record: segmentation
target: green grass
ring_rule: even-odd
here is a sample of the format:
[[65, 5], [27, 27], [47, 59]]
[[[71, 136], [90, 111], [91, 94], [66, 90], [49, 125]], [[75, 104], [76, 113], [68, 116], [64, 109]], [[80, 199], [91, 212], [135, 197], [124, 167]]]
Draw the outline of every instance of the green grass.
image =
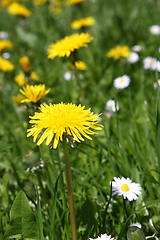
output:
[[[10, 226], [12, 225], [11, 214], [14, 210], [13, 203], [15, 199], [22, 199], [22, 205], [27, 200], [20, 190], [25, 193], [36, 217], [39, 233], [34, 239], [67, 240], [72, 239], [65, 173], [65, 166], [63, 149], [60, 144], [56, 150], [51, 149], [43, 143], [39, 148], [31, 139], [26, 137], [26, 131], [30, 126], [28, 117], [34, 115], [34, 109], [29, 109], [23, 104], [19, 105], [13, 102], [12, 96], [19, 93], [19, 87], [14, 81], [14, 77], [21, 72], [18, 59], [26, 55], [30, 58], [32, 68], [39, 76], [38, 84], [42, 83], [51, 88], [50, 93], [41, 100], [47, 103], [71, 102], [77, 104], [81, 103], [81, 90], [77, 80], [79, 78], [86, 102], [86, 108], [91, 108], [94, 113], [105, 113], [105, 103], [110, 99], [115, 99], [119, 104], [120, 110], [109, 119], [102, 114], [102, 120], [103, 130], [93, 137], [93, 141], [86, 140], [81, 143], [74, 143], [74, 148], [69, 148], [78, 235], [78, 240], [86, 240], [90, 237], [95, 238], [105, 233], [119, 239], [126, 239], [127, 230], [130, 223], [137, 222], [141, 224], [146, 236], [150, 236], [156, 233], [156, 239], [160, 238], [160, 187], [160, 115], [159, 86], [156, 90], [153, 85], [159, 78], [160, 73], [152, 70], [144, 70], [143, 65], [143, 59], [148, 56], [159, 58], [160, 36], [153, 36], [148, 29], [152, 25], [159, 24], [160, 9], [158, 0], [146, 1], [140, 0], [132, 1], [117, 0], [107, 1], [85, 1], [79, 7], [63, 5], [60, 14], [49, 13], [47, 5], [34, 6], [32, 1], [22, 2], [33, 12], [29, 18], [23, 19], [9, 15], [6, 9], [0, 8], [0, 31], [8, 32], [8, 39], [14, 43], [14, 48], [7, 50], [11, 53], [10, 61], [15, 65], [15, 69], [10, 73], [0, 72], [0, 193], [0, 239], [3, 239]], [[67, 66], [68, 58], [56, 58], [52, 61], [47, 58], [47, 50], [49, 45], [66, 36], [83, 30], [71, 30], [71, 22], [75, 19], [93, 15], [97, 23], [86, 30], [95, 38], [86, 48], [82, 48], [77, 51], [80, 59], [86, 62], [88, 66], [87, 70], [76, 73]], [[126, 202], [129, 217], [126, 216], [122, 197], [116, 196], [111, 196], [110, 182], [113, 178], [122, 176], [140, 184], [142, 188], [142, 194], [137, 201]], [[117, 45], [128, 45], [131, 49], [134, 44], [140, 44], [142, 48], [139, 61], [132, 65], [124, 59], [115, 60], [107, 58], [106, 54], [109, 50]], [[120, 90], [116, 90], [113, 85], [113, 80], [117, 77], [126, 74], [131, 77], [130, 87]], [[65, 71], [73, 71], [76, 77], [68, 81], [64, 79]], [[41, 159], [44, 163], [44, 167], [31, 172], [32, 167], [39, 166]], [[22, 234], [17, 237], [11, 236], [15, 239], [26, 239]]]

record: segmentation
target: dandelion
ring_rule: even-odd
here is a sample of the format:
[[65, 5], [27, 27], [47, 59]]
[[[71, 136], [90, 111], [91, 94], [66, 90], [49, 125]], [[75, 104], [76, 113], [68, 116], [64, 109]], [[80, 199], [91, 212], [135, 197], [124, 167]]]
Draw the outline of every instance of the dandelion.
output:
[[114, 100], [110, 100], [108, 101], [107, 102], [105, 108], [107, 110], [113, 112], [119, 111], [119, 106], [118, 101], [116, 104]]
[[1, 70], [5, 72], [12, 71], [14, 69], [14, 65], [8, 60], [4, 59], [1, 57], [0, 58], [0, 70]]
[[100, 238], [98, 235], [98, 238], [94, 238], [94, 239], [93, 238], [89, 238], [89, 240], [115, 240], [114, 239], [113, 237], [112, 239], [110, 234], [109, 236], [105, 233], [106, 234], [101, 234]]
[[23, 57], [19, 59], [19, 63], [21, 67], [22, 70], [26, 73], [28, 73], [30, 71], [31, 67], [30, 61], [28, 57], [26, 56]]
[[79, 70], [86, 70], [87, 68], [87, 66], [85, 62], [81, 61], [76, 61], [75, 63], [75, 67]]
[[50, 88], [46, 90], [45, 89], [45, 84], [40, 84], [38, 85], [29, 85], [23, 86], [23, 91], [22, 89], [18, 90], [26, 97], [23, 101], [22, 99], [22, 103], [27, 102], [31, 102], [35, 103], [39, 101], [41, 99], [47, 94], [50, 92]]
[[34, 5], [38, 5], [36, 6], [41, 5], [42, 5], [49, 2], [51, 0], [35, 0], [33, 1]]
[[150, 28], [150, 32], [154, 35], [158, 35], [156, 36], [160, 35], [160, 26], [158, 25], [152, 25]]
[[130, 82], [131, 81], [129, 76], [125, 75], [124, 75], [120, 77], [119, 77], [114, 80], [114, 84], [113, 82], [115, 88], [118, 89], [123, 89], [129, 86]]
[[39, 79], [38, 75], [34, 72], [31, 72], [30, 75], [31, 79], [35, 81], [39, 80]]
[[9, 4], [8, 11], [11, 15], [18, 15], [23, 17], [27, 17], [30, 16], [31, 12], [24, 6], [15, 2], [13, 2], [10, 6]]
[[145, 69], [155, 70], [157, 66], [157, 59], [149, 56], [145, 58], [144, 58], [143, 62], [144, 68]]
[[1, 0], [0, 6], [5, 7], [6, 7], [13, 3], [14, 2], [18, 1], [16, 0]]
[[92, 141], [92, 137], [88, 136], [96, 133], [90, 129], [101, 130], [102, 126], [98, 124], [98, 119], [99, 115], [93, 115], [90, 109], [84, 110], [85, 106], [77, 105], [70, 103], [67, 104], [63, 103], [49, 105], [45, 104], [41, 104], [40, 108], [41, 112], [36, 114], [31, 118], [30, 123], [35, 125], [30, 129], [28, 129], [28, 137], [32, 135], [34, 137], [33, 140], [35, 142], [39, 133], [43, 130], [42, 135], [36, 144], [39, 145], [46, 139], [46, 145], [49, 145], [53, 139], [53, 148], [56, 148], [59, 142], [59, 141], [63, 141], [63, 136], [68, 136], [69, 138], [73, 138], [78, 142], [84, 141], [83, 135], [84, 136]]
[[57, 56], [62, 57], [66, 56], [69, 57], [71, 53], [75, 51], [75, 50], [80, 48], [81, 47], [86, 47], [88, 46], [87, 43], [91, 42], [93, 38], [89, 33], [80, 33], [82, 34], [77, 33], [70, 36], [66, 36], [66, 37], [58, 41], [54, 44], [52, 44], [49, 46], [48, 53], [48, 57], [49, 59], [53, 59]]
[[127, 60], [128, 62], [132, 64], [137, 62], [139, 60], [139, 56], [136, 52], [132, 52], [128, 55]]
[[21, 104], [21, 102], [25, 97], [23, 95], [19, 94], [12, 96], [12, 99], [15, 103], [20, 104]]
[[128, 57], [131, 51], [130, 51], [129, 47], [125, 45], [126, 46], [118, 46], [120, 45], [116, 46], [116, 47], [111, 49], [107, 54], [108, 59], [109, 58], [113, 58], [112, 57], [116, 59], [118, 59], [124, 57]]
[[88, 17], [86, 18], [82, 18], [78, 20], [73, 21], [71, 25], [72, 29], [79, 29], [83, 27], [87, 27], [91, 26], [95, 23], [95, 19], [92, 17]]
[[[119, 178], [114, 177], [114, 181], [112, 181], [112, 191], [113, 191], [112, 195], [114, 195], [118, 194], [118, 196], [123, 196], [124, 200], [125, 199], [127, 198], [129, 201], [136, 200], [137, 200], [139, 195], [141, 195], [141, 193], [142, 187], [141, 189], [140, 184], [132, 182], [133, 181], [128, 178], [126, 180], [123, 176], [121, 179]], [[110, 184], [111, 186], [111, 181]]]
[[27, 80], [25, 78], [25, 74], [23, 73], [19, 74], [14, 78], [14, 80], [18, 85], [22, 86], [27, 84]]
[[68, 0], [67, 4], [68, 2], [68, 6], [69, 5], [79, 4], [83, 2], [85, 0]]
[[13, 47], [13, 43], [11, 41], [7, 40], [0, 40], [0, 52], [1, 52], [5, 49], [12, 48]]

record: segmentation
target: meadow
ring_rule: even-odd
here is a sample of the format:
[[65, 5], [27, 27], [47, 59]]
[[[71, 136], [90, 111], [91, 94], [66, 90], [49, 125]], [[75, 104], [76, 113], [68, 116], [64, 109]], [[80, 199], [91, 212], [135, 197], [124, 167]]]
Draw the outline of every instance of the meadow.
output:
[[[159, 0], [62, 0], [49, 1], [45, 0], [0, 0], [0, 239], [53, 240], [80, 240], [95, 239], [110, 240], [111, 238], [119, 240], [136, 240], [145, 239], [143, 235], [134, 235], [134, 231], [144, 232], [146, 239], [160, 239], [160, 67], [160, 4]], [[59, 108], [53, 117], [48, 120], [50, 108], [41, 118], [41, 129], [35, 128], [39, 120], [29, 118], [43, 111], [43, 106], [60, 106], [64, 104], [69, 118], [75, 117], [75, 111], [81, 110], [81, 114], [77, 116], [76, 121], [82, 121], [88, 112], [86, 119], [88, 126], [92, 128], [92, 133], [80, 123], [79, 128], [74, 126], [74, 119], [70, 123], [69, 130], [59, 131], [58, 140], [54, 134], [45, 132], [45, 123], [49, 124], [48, 131], [53, 128], [55, 123], [61, 129], [61, 116], [63, 109]], [[66, 162], [67, 155], [70, 163], [76, 223], [76, 227], [72, 227], [74, 220], [70, 218], [71, 212], [68, 197], [68, 186]], [[27, 9], [18, 12], [18, 5], [11, 10], [11, 6], [16, 3], [22, 5]], [[128, 178], [135, 183], [133, 193]], [[77, 230], [77, 237], [73, 236], [73, 228]], [[32, 128], [34, 123], [35, 132], [26, 130]], [[128, 231], [133, 232], [132, 236], [127, 235]], [[115, 186], [116, 178], [119, 185]], [[124, 180], [122, 187], [120, 179]], [[74, 22], [81, 19], [84, 21]]]

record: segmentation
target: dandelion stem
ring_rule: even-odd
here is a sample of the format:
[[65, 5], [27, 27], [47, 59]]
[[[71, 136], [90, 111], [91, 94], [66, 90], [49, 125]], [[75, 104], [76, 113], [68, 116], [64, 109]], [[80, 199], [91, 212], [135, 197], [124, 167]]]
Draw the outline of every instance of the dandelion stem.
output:
[[70, 215], [72, 231], [72, 236], [73, 240], [78, 240], [77, 234], [76, 221], [75, 215], [74, 202], [73, 198], [72, 183], [71, 174], [69, 158], [69, 154], [67, 144], [66, 138], [63, 139], [64, 149], [65, 164], [66, 170], [66, 176], [68, 192], [68, 199], [69, 203]]

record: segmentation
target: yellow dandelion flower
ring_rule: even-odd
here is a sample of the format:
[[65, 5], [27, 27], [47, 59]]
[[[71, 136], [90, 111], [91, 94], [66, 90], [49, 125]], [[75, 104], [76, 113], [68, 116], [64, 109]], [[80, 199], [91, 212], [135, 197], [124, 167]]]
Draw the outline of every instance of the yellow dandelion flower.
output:
[[22, 99], [22, 103], [27, 102], [31, 102], [35, 103], [39, 101], [41, 99], [47, 94], [49, 93], [51, 89], [50, 88], [46, 90], [45, 89], [45, 84], [41, 84], [37, 85], [29, 85], [23, 86], [23, 91], [22, 89], [18, 90], [26, 97], [23, 101]]
[[42, 5], [50, 1], [51, 0], [34, 0], [33, 4], [34, 2], [34, 5], [38, 5], [36, 6], [41, 5]]
[[34, 124], [32, 128], [27, 130], [28, 133], [26, 137], [33, 136], [33, 141], [35, 142], [40, 132], [43, 133], [37, 143], [39, 146], [46, 138], [46, 145], [49, 145], [53, 139], [53, 148], [56, 148], [59, 142], [59, 141], [63, 141], [63, 137], [65, 136], [73, 138], [78, 142], [84, 141], [83, 136], [91, 140], [93, 139], [89, 135], [97, 134], [91, 129], [97, 130], [101, 130], [102, 126], [98, 124], [98, 119], [99, 115], [94, 115], [90, 109], [84, 110], [85, 106], [77, 105], [71, 103], [65, 104], [67, 103], [52, 104], [50, 103], [49, 105], [45, 104], [41, 104], [40, 107], [41, 113], [36, 112], [34, 116], [29, 118], [31, 118], [30, 123]]
[[120, 45], [116, 46], [116, 47], [111, 49], [107, 54], [108, 59], [109, 58], [113, 58], [112, 57], [116, 59], [118, 59], [122, 57], [128, 57], [131, 52], [128, 46], [124, 45], [126, 46], [118, 46]]
[[27, 17], [30, 16], [31, 12], [23, 5], [19, 4], [15, 2], [14, 1], [11, 5], [10, 4], [8, 8], [7, 8], [9, 13], [12, 15], [18, 15], [23, 17]]
[[12, 100], [18, 104], [21, 104], [21, 102], [25, 97], [23, 95], [20, 94], [12, 96]]
[[50, 59], [54, 59], [56, 56], [63, 57], [66, 55], [68, 57], [70, 56], [71, 52], [74, 52], [74, 50], [78, 49], [81, 47], [85, 47], [89, 46], [86, 44], [90, 42], [94, 39], [93, 38], [89, 33], [80, 33], [82, 34], [77, 33], [70, 36], [66, 36], [66, 37], [58, 41], [54, 44], [51, 44], [48, 50], [48, 58]]
[[8, 48], [12, 48], [13, 47], [13, 43], [11, 41], [7, 40], [0, 40], [0, 52], [5, 49]]
[[0, 6], [2, 7], [6, 7], [13, 3], [13, 2], [17, 2], [17, 0], [1, 0]]
[[0, 70], [1, 70], [5, 72], [12, 71], [14, 69], [14, 65], [8, 60], [4, 59], [1, 57], [0, 58]]
[[18, 85], [22, 86], [27, 84], [27, 80], [25, 78], [25, 74], [23, 73], [19, 74], [14, 78], [14, 80]]
[[26, 56], [23, 57], [19, 59], [19, 63], [21, 67], [22, 70], [26, 73], [28, 73], [30, 71], [31, 67], [30, 61], [28, 57]]
[[69, 5], [79, 4], [83, 2], [85, 0], [68, 0], [67, 3]]
[[35, 81], [39, 80], [39, 79], [38, 75], [34, 72], [31, 72], [30, 76], [32, 80], [36, 80]]
[[76, 60], [75, 65], [78, 70], [86, 70], [87, 68], [87, 66], [85, 62], [81, 61], [77, 61]]
[[72, 29], [79, 29], [83, 27], [86, 27], [91, 26], [95, 23], [95, 19], [92, 17], [88, 17], [86, 18], [82, 18], [78, 20], [73, 21], [71, 25]]

